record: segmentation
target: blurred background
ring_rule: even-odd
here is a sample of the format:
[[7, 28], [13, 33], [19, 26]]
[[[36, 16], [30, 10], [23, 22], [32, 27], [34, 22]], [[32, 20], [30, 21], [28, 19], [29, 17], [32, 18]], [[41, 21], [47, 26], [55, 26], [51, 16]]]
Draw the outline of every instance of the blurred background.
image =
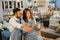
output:
[[[10, 35], [9, 35], [10, 34], [9, 31], [7, 31], [5, 32], [5, 30], [8, 30], [8, 22], [9, 22], [9, 20], [12, 16], [13, 13], [12, 11], [14, 8], [20, 8], [23, 11], [24, 8], [29, 8], [31, 11], [36, 20], [36, 22], [40, 24], [40, 27], [41, 27], [41, 33], [42, 33], [42, 36], [47, 37], [47, 38], [58, 39], [60, 37], [60, 0], [0, 0], [0, 35], [2, 34], [4, 36], [4, 39], [6, 37], [8, 40]], [[0, 36], [0, 38], [2, 40], [3, 37]], [[8, 34], [8, 36], [6, 36], [6, 34]], [[3, 34], [3, 33], [5, 33]], [[47, 36], [47, 35], [49, 35]], [[4, 34], [5, 34], [5, 35]]]

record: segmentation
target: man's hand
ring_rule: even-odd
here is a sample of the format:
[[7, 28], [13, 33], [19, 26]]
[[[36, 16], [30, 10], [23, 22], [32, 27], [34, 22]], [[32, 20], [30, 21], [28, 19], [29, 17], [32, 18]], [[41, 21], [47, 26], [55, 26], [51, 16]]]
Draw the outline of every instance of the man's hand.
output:
[[32, 28], [24, 25], [20, 28], [23, 28], [26, 32], [30, 32], [32, 29]]

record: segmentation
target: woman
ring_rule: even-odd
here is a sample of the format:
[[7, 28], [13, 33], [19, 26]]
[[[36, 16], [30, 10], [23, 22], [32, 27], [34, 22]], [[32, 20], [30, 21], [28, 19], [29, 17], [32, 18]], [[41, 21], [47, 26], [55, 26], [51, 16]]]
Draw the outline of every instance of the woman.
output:
[[33, 19], [31, 11], [27, 8], [23, 10], [23, 17], [22, 24], [26, 24], [24, 25], [28, 26], [32, 28], [31, 31], [26, 34], [25, 39], [26, 40], [39, 40], [37, 38], [36, 29], [35, 31], [36, 22], [34, 18]]

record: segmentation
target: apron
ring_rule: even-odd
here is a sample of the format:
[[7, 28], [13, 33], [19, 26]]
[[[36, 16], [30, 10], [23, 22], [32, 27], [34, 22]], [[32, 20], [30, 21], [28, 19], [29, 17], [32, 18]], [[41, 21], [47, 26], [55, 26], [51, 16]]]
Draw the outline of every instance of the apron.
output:
[[[34, 28], [32, 31], [26, 34], [25, 39], [26, 40], [38, 40], [37, 37], [36, 30]], [[33, 23], [34, 25], [34, 21], [32, 19], [31, 21], [27, 23], [22, 20], [22, 24], [26, 24], [25, 25], [30, 27]]]
[[14, 32], [11, 32], [11, 36], [10, 40], [21, 40], [22, 32], [20, 29], [16, 28], [12, 31]]
[[25, 40], [38, 40], [37, 37], [36, 32], [32, 32], [34, 33], [27, 33], [25, 37]]
[[[22, 40], [22, 35], [23, 31], [21, 29], [15, 28], [11, 33], [10, 40]], [[16, 20], [17, 23], [20, 23], [20, 21]]]

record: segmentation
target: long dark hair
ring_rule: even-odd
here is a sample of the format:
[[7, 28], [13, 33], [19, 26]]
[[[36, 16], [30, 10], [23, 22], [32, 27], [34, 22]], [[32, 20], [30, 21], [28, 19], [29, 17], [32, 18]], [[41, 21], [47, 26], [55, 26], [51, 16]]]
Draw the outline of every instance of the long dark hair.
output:
[[26, 22], [28, 22], [26, 14], [28, 10], [29, 11], [31, 15], [31, 19], [33, 20], [32, 14], [30, 10], [31, 9], [25, 8], [23, 11], [23, 20]]

